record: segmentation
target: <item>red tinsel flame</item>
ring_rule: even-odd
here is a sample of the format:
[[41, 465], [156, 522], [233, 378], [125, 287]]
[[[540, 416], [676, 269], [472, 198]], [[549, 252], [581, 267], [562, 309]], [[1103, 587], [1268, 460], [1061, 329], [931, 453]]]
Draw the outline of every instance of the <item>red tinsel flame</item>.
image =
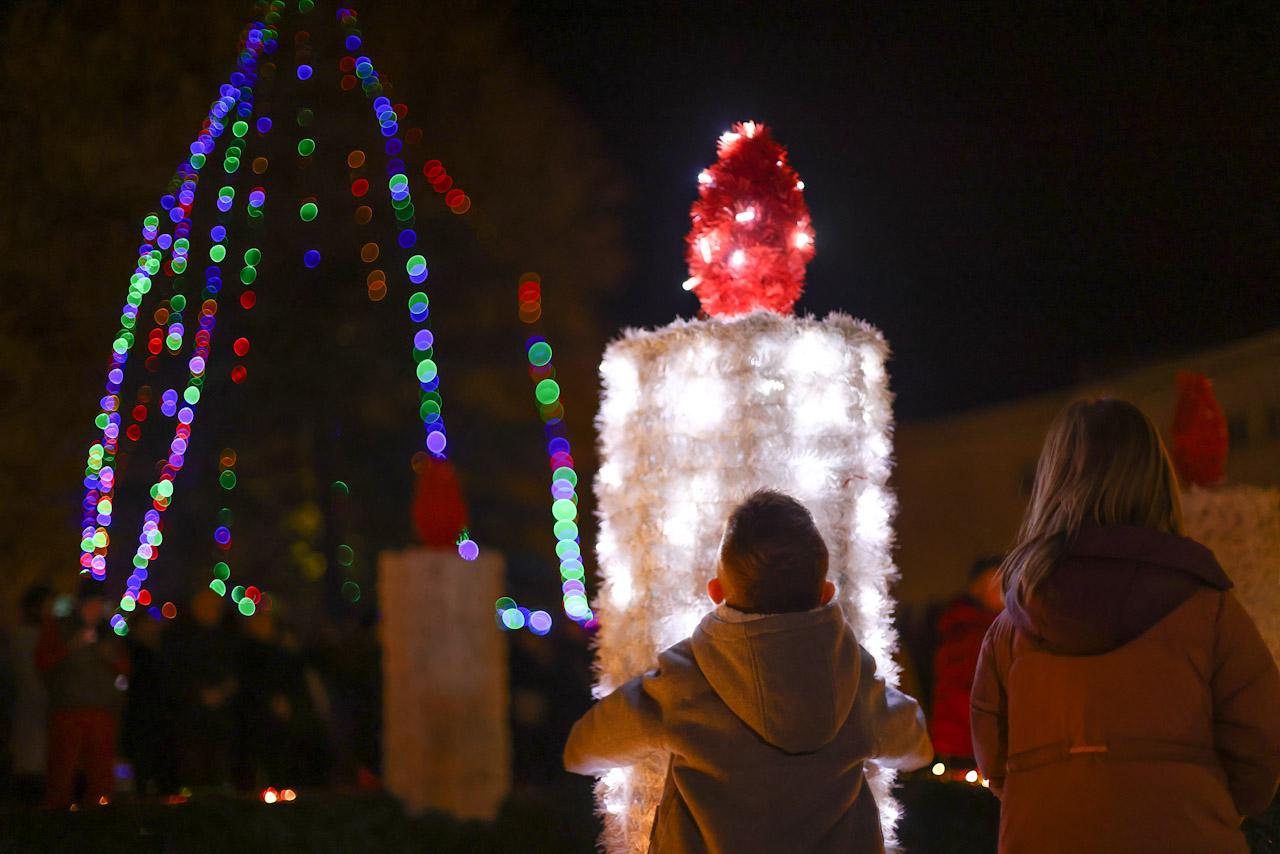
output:
[[1227, 421], [1221, 407], [1214, 394], [1211, 381], [1203, 373], [1181, 372], [1177, 377], [1179, 395], [1174, 414], [1172, 455], [1179, 475], [1184, 484], [1206, 486], [1223, 482], [1229, 442]]
[[457, 475], [451, 463], [444, 460], [428, 459], [418, 471], [413, 506], [413, 520], [416, 531], [422, 543], [432, 548], [447, 549], [455, 545], [459, 532], [469, 525], [468, 512]]
[[814, 235], [801, 181], [788, 163], [786, 150], [774, 140], [767, 126], [749, 121], [734, 125], [719, 141], [718, 160], [699, 175], [699, 195], [691, 209], [692, 227], [686, 240], [689, 277], [684, 286], [696, 294], [708, 315], [731, 316], [762, 309], [784, 314], [790, 313], [803, 290], [806, 266], [814, 254]]

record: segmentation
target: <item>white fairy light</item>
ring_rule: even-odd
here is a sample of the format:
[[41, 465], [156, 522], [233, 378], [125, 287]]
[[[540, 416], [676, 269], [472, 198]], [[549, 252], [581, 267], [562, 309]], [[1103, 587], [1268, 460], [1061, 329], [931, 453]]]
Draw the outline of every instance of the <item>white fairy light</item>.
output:
[[668, 505], [666, 518], [662, 521], [662, 530], [665, 540], [671, 545], [682, 548], [689, 548], [695, 545], [697, 541], [698, 526], [700, 519], [697, 506], [691, 502], [683, 501], [672, 505]]
[[747, 121], [742, 124], [743, 131], [748, 138], [753, 138], [757, 130], [757, 124], [753, 121]]
[[736, 132], [728, 131], [721, 135], [719, 142], [722, 147], [728, 147], [736, 143], [742, 136]]
[[815, 456], [805, 455], [792, 461], [791, 470], [791, 480], [797, 496], [804, 502], [823, 497], [830, 492], [832, 468], [829, 461]]
[[604, 803], [606, 812], [612, 815], [620, 815], [626, 811], [628, 807], [631, 773], [629, 768], [614, 768], [606, 772], [601, 779], [601, 784], [604, 790]]
[[793, 241], [797, 249], [806, 249], [812, 242], [812, 237], [806, 232], [802, 230], [797, 230], [794, 234]]
[[803, 180], [797, 180], [795, 187], [799, 190], [803, 191], [805, 188], [805, 184]]
[[600, 372], [607, 391], [601, 410], [601, 419], [607, 423], [622, 424], [638, 406], [640, 391], [639, 375], [635, 363], [622, 353], [612, 353], [607, 355], [600, 365]]
[[785, 356], [785, 366], [787, 374], [794, 376], [812, 374], [830, 376], [838, 371], [845, 358], [845, 349], [843, 339], [826, 335], [817, 329], [809, 329], [801, 333], [790, 346]]
[[885, 378], [884, 359], [874, 348], [868, 347], [863, 349], [862, 356], [862, 372], [868, 384], [876, 384], [883, 383]]
[[856, 503], [856, 517], [857, 535], [876, 541], [881, 541], [888, 537], [891, 515], [887, 497], [880, 487], [869, 484], [859, 493]]
[[700, 282], [700, 278], [695, 276], [687, 279], [682, 283], [682, 288], [686, 291], [690, 291], [697, 287]]
[[712, 432], [720, 426], [727, 403], [724, 384], [718, 376], [707, 376], [686, 378], [671, 376], [666, 384], [666, 396], [671, 402], [671, 424], [677, 429], [694, 436], [700, 436]]
[[713, 184], [714, 180], [710, 172], [704, 169], [698, 174], [697, 179], [699, 184], [704, 186]]
[[708, 238], [704, 236], [698, 239], [698, 244], [700, 253], [704, 262], [709, 264], [712, 260], [712, 252], [710, 242]]
[[735, 216], [735, 220], [740, 223], [753, 221], [756, 217], [756, 211], [754, 207], [750, 207], [745, 210], [736, 214]]
[[614, 559], [613, 566], [613, 572], [610, 577], [608, 590], [613, 607], [620, 611], [625, 611], [633, 599], [633, 584], [630, 565], [626, 558]]
[[848, 416], [849, 395], [843, 386], [824, 382], [804, 384], [797, 381], [792, 383], [788, 402], [791, 408], [793, 429], [800, 435], [812, 435], [824, 433], [834, 428], [846, 428], [850, 423]]
[[744, 264], [746, 258], [745, 251], [740, 249], [734, 251], [731, 257], [730, 262], [733, 267], [738, 268]]

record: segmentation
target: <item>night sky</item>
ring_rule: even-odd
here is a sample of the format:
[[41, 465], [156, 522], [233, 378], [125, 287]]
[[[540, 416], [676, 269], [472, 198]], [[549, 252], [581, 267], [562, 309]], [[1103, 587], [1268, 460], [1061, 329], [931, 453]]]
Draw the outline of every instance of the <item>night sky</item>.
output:
[[819, 248], [800, 308], [820, 315], [837, 307], [876, 323], [890, 338], [899, 417], [926, 417], [1064, 385], [1138, 363], [1255, 333], [1280, 323], [1280, 15], [1275, 4], [1204, 7], [1192, 14], [1159, 4], [1074, 4], [1034, 14], [979, 4], [917, 5], [872, 13], [786, 4], [548, 4], [519, 4], [513, 19], [516, 35], [594, 125], [631, 180], [627, 236], [633, 262], [613, 312], [617, 325], [658, 325], [697, 312], [696, 298], [682, 291], [684, 235], [697, 172], [714, 159], [715, 138], [734, 121], [752, 118], [771, 124], [807, 186]]

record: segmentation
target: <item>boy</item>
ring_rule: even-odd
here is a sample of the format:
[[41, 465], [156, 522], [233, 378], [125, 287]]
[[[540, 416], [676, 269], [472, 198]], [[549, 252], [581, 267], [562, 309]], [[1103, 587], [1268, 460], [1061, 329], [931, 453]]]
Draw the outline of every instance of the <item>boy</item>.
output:
[[863, 762], [872, 759], [888, 767], [914, 769], [928, 762], [933, 752], [918, 705], [875, 675], [876, 662], [858, 643], [833, 599], [835, 586], [826, 580], [828, 553], [811, 516], [800, 503], [781, 493], [765, 490], [754, 493], [731, 513], [721, 544], [718, 571], [706, 588], [716, 607], [687, 639], [660, 653], [658, 669], [630, 681], [599, 702], [573, 727], [565, 751], [565, 767], [574, 773], [598, 774], [609, 768], [630, 765], [653, 751], [669, 751], [672, 760], [651, 836], [650, 852], [882, 852], [883, 844], [877, 807], [864, 779]]

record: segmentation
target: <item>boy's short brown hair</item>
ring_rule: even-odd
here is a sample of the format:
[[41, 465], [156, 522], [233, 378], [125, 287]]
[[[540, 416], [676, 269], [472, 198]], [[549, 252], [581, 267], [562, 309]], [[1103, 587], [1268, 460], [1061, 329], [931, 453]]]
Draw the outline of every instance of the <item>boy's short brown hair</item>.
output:
[[828, 567], [828, 551], [810, 513], [800, 502], [780, 492], [763, 489], [752, 494], [731, 512], [720, 548], [720, 571], [732, 592], [731, 606], [752, 613], [775, 613], [805, 611], [819, 606]]

